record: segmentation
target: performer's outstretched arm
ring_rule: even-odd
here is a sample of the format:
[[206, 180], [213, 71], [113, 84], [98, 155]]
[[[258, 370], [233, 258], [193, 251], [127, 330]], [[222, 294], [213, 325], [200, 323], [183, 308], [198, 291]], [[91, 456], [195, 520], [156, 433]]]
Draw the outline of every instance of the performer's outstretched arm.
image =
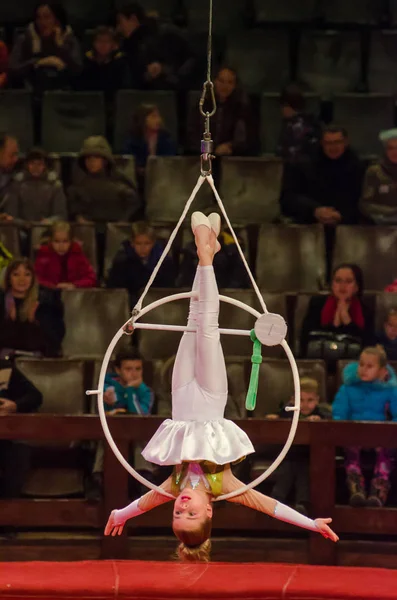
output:
[[[324, 537], [336, 542], [339, 538], [328, 525], [333, 520], [329, 518], [324, 519], [320, 518], [313, 520], [307, 517], [285, 505], [255, 490], [250, 490], [242, 494], [230, 499], [230, 502], [241, 504], [258, 511], [263, 512], [272, 517], [300, 527], [321, 533]], [[237, 489], [241, 488], [244, 484], [233, 475], [229, 467], [226, 467], [224, 474], [223, 492], [226, 494]]]
[[[172, 500], [171, 498], [152, 490], [134, 501], [124, 508], [119, 510], [113, 510], [108, 520], [105, 530], [105, 535], [113, 535], [111, 536], [121, 535], [125, 522], [134, 517], [149, 511], [158, 506]], [[170, 477], [159, 486], [167, 492], [171, 494], [171, 489], [172, 477]]]

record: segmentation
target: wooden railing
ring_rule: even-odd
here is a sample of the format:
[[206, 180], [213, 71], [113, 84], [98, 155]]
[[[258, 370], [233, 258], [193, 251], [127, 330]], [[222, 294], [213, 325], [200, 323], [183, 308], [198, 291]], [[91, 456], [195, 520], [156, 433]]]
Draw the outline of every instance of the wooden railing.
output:
[[[314, 423], [300, 422], [294, 443], [308, 445], [310, 450], [311, 505], [313, 514], [317, 516], [332, 516], [333, 526], [342, 539], [344, 534], [369, 535], [397, 535], [397, 508], [372, 508], [358, 509], [335, 505], [335, 448], [345, 446], [382, 447], [397, 448], [397, 427], [395, 423], [363, 423], [323, 421]], [[20, 499], [0, 501], [0, 526], [31, 527], [103, 528], [111, 509], [124, 506], [128, 503], [128, 474], [118, 462], [106, 443], [104, 462], [104, 502], [93, 504], [83, 499], [41, 500]], [[93, 415], [75, 416], [42, 415], [14, 415], [0, 418], [0, 439], [45, 441], [98, 440], [104, 439], [99, 418]], [[231, 532], [268, 531], [290, 531], [290, 526], [235, 504], [221, 503], [216, 511], [214, 528]], [[112, 434], [122, 454], [127, 457], [130, 443], [148, 441], [163, 419], [156, 417], [140, 417], [127, 416], [109, 418]], [[286, 421], [270, 421], [247, 419], [238, 422], [239, 426], [246, 431], [255, 446], [284, 444], [291, 424]], [[338, 546], [325, 540], [318, 534], [310, 534], [309, 547], [309, 559], [312, 564], [336, 564]], [[131, 528], [163, 528], [169, 530], [171, 518], [171, 504], [167, 504], [129, 522]], [[127, 536], [116, 537], [103, 537], [101, 552], [102, 558], [127, 558]]]

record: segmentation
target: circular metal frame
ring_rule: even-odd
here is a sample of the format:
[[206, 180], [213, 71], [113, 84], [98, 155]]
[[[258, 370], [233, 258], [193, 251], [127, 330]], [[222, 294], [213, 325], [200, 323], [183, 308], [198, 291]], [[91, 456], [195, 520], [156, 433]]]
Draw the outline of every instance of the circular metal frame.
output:
[[[98, 409], [101, 424], [106, 438], [116, 457], [125, 469], [138, 481], [150, 489], [170, 498], [175, 498], [163, 489], [144, 478], [134, 469], [122, 455], [114, 441], [109, 429], [104, 408], [103, 394], [105, 377], [111, 356], [116, 345], [122, 336], [126, 334], [124, 328], [131, 320], [129, 319], [117, 332], [110, 343], [104, 357], [101, 368], [97, 390], [90, 390], [88, 394], [97, 395]], [[289, 409], [294, 412], [289, 435], [283, 448], [272, 464], [257, 478], [248, 484], [230, 493], [219, 496], [214, 501], [226, 500], [239, 495], [255, 487], [265, 480], [280, 464], [289, 450], [295, 436], [298, 423], [300, 406], [300, 395], [299, 374], [295, 360], [288, 343], [284, 339], [281, 344], [289, 360], [293, 375], [294, 387], [294, 405]], [[195, 294], [191, 291], [167, 296], [156, 301], [141, 309], [136, 319], [141, 317], [155, 308], [172, 301], [190, 298]], [[238, 300], [219, 294], [219, 300], [233, 305], [244, 310], [257, 318], [262, 315], [258, 311]]]

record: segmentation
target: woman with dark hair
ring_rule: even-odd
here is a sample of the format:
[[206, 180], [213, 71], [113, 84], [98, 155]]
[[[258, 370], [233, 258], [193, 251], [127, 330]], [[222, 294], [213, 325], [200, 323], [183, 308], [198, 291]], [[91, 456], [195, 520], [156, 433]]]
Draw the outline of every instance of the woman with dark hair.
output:
[[79, 43], [67, 21], [66, 11], [61, 3], [51, 0], [39, 2], [36, 8], [33, 22], [29, 24], [24, 33], [18, 37], [12, 50], [9, 64], [10, 76], [16, 82], [31, 86], [36, 90], [40, 91], [48, 89], [58, 89], [69, 86], [72, 77], [81, 69], [82, 63]]
[[177, 154], [177, 145], [167, 130], [164, 126], [163, 119], [157, 106], [153, 104], [141, 104], [135, 114], [132, 135], [127, 141], [124, 148], [124, 153], [134, 155], [137, 169], [142, 172], [149, 156], [173, 156]]
[[362, 269], [354, 264], [342, 263], [333, 270], [331, 282], [331, 293], [326, 296], [315, 296], [311, 298], [307, 312], [303, 322], [301, 336], [301, 355], [313, 358], [353, 358], [359, 351], [364, 342], [371, 334], [373, 330], [373, 315], [363, 302], [362, 297], [364, 287]]
[[59, 296], [48, 291], [39, 293], [39, 289], [32, 262], [28, 258], [14, 259], [7, 267], [0, 296], [0, 356], [12, 356], [16, 353], [31, 353], [47, 356], [55, 356], [59, 354], [61, 342], [64, 335], [63, 311]]
[[[235, 70], [229, 66], [224, 66], [219, 69], [214, 82], [214, 89], [217, 107], [216, 113], [211, 120], [211, 131], [214, 144], [214, 151], [216, 155], [249, 155], [255, 153], [255, 139], [254, 130], [259, 128], [259, 124], [252, 121], [252, 110], [247, 95], [239, 88], [237, 74]], [[188, 131], [188, 148], [192, 151], [198, 150], [203, 133], [203, 120], [195, 104], [189, 116]], [[208, 100], [204, 103], [204, 111], [211, 111], [212, 107]]]

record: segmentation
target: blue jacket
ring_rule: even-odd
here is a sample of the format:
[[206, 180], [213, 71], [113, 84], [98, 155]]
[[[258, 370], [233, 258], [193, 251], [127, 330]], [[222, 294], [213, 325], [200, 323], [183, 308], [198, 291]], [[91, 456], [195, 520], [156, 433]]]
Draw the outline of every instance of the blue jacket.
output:
[[144, 382], [138, 388], [130, 386], [126, 387], [122, 385], [116, 373], [108, 373], [105, 378], [105, 391], [110, 387], [114, 388], [117, 400], [117, 402], [113, 405], [107, 405], [105, 402], [105, 411], [109, 411], [118, 408], [122, 408], [126, 409], [128, 413], [134, 414], [145, 415], [150, 414], [153, 406], [154, 396], [153, 392]]
[[[137, 167], [145, 167], [149, 156], [149, 151], [147, 142], [142, 138], [135, 136], [131, 136], [127, 141], [122, 152], [125, 154], [131, 154], [135, 156], [135, 162]], [[168, 131], [164, 130], [159, 131], [156, 153], [157, 156], [174, 156], [178, 154], [178, 150], [177, 145], [172, 138]]]
[[333, 403], [332, 408], [333, 419], [338, 420], [369, 421], [385, 421], [387, 407], [391, 411], [393, 421], [397, 421], [397, 379], [395, 371], [389, 366], [387, 368], [389, 376], [389, 380], [385, 382], [377, 380], [373, 382], [363, 382], [358, 377], [358, 363], [356, 362], [346, 366], [343, 372], [343, 377], [344, 383], [340, 388]]

